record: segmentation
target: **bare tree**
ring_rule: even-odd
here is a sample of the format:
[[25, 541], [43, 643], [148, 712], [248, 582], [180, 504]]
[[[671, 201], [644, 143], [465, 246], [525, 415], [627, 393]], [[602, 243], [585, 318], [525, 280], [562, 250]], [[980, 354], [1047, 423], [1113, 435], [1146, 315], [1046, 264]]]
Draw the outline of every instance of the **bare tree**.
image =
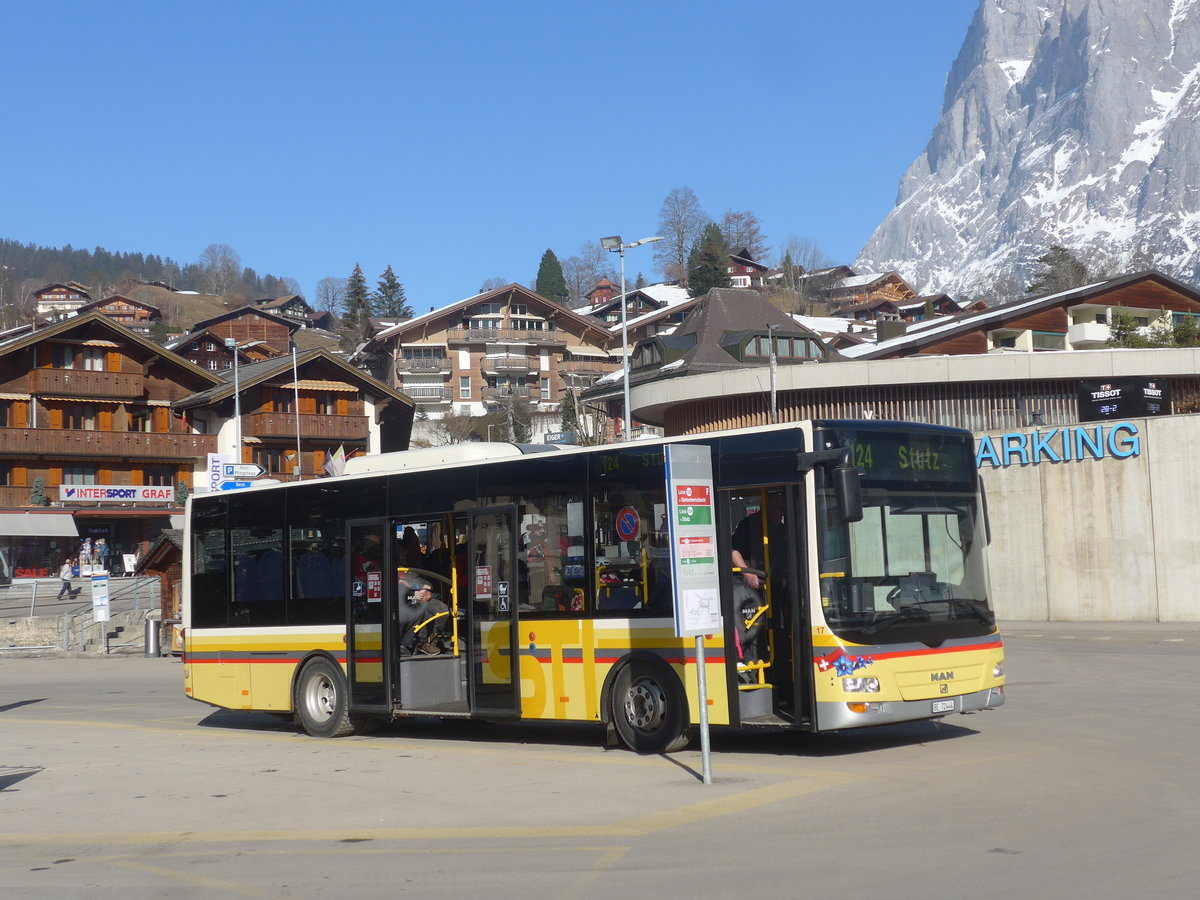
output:
[[598, 241], [582, 243], [577, 254], [561, 262], [571, 304], [576, 305], [581, 302], [588, 292], [594, 288], [601, 278], [607, 277], [615, 283], [616, 279], [612, 270], [609, 255], [600, 245]]
[[511, 282], [499, 276], [494, 276], [485, 280], [480, 287], [478, 293], [481, 294], [504, 287]]
[[794, 294], [794, 302], [789, 303], [792, 309], [803, 314], [812, 314], [815, 297], [828, 287], [830, 279], [820, 274], [823, 270], [833, 267], [833, 262], [812, 238], [789, 235], [779, 247], [779, 265], [781, 272], [780, 290]]
[[240, 280], [242, 268], [240, 258], [232, 248], [223, 244], [210, 244], [201, 255], [198, 262], [204, 273], [204, 281], [206, 289], [211, 295], [220, 296], [229, 293]]
[[317, 310], [333, 313], [335, 316], [340, 312], [344, 298], [346, 286], [346, 279], [333, 276], [328, 276], [323, 278], [317, 283], [315, 300]]
[[702, 208], [693, 190], [688, 185], [673, 190], [666, 196], [660, 209], [658, 224], [659, 233], [665, 240], [655, 245], [655, 258], [667, 279], [686, 285], [688, 255], [705, 227], [711, 220]]
[[761, 225], [756, 215], [750, 211], [727, 210], [721, 219], [720, 228], [732, 252], [746, 247], [754, 261], [763, 262], [771, 249], [761, 229]]

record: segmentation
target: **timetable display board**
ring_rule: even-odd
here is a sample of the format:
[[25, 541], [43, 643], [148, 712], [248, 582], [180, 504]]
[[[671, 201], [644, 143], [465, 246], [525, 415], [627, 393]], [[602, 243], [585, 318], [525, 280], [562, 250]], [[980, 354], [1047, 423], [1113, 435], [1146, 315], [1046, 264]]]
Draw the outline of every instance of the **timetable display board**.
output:
[[676, 636], [703, 636], [722, 629], [720, 602], [714, 482], [710, 447], [694, 445], [671, 444], [666, 446], [666, 473], [670, 551]]

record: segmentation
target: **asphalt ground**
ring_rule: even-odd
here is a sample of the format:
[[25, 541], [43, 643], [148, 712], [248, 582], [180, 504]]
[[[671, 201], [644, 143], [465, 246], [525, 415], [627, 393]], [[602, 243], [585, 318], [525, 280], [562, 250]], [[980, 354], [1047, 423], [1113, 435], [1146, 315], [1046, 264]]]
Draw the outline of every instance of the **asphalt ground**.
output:
[[407, 720], [371, 736], [319, 741], [273, 716], [217, 710], [184, 698], [179, 661], [136, 657], [0, 659], [0, 887], [5, 897], [103, 898], [182, 897], [729, 897], [948, 898], [1200, 896], [1200, 785], [1192, 749], [1200, 738], [1194, 678], [1200, 662], [1200, 625], [1159, 626], [1014, 623], [1006, 626], [1008, 703], [1000, 710], [943, 720], [833, 735], [714, 731], [712, 785], [701, 784], [698, 746], [669, 757], [640, 757], [623, 750], [603, 750], [598, 727]]

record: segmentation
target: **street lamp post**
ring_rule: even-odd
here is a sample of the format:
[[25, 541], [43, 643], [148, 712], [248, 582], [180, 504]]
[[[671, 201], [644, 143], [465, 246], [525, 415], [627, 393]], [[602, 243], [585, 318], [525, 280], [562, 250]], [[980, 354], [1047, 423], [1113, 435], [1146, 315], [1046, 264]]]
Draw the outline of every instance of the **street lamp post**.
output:
[[623, 365], [623, 438], [630, 440], [631, 429], [630, 376], [630, 356], [628, 342], [628, 322], [624, 258], [626, 250], [645, 244], [664, 240], [661, 236], [648, 237], [629, 243], [623, 243], [621, 236], [602, 237], [601, 242], [602, 248], [611, 252], [618, 252], [620, 259], [621, 307]]
[[243, 463], [242, 423], [240, 409], [239, 359], [238, 349], [239, 345], [236, 338], [225, 338], [225, 346], [233, 351], [235, 391], [234, 395], [235, 407], [235, 432], [237, 452], [237, 464]]

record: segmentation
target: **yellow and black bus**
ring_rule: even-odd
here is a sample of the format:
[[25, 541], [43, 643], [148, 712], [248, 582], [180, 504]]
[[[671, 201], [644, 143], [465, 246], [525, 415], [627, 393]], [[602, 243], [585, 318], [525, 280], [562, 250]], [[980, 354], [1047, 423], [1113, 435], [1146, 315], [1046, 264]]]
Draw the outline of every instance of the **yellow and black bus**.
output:
[[290, 714], [311, 736], [341, 736], [407, 715], [603, 722], [609, 740], [649, 754], [682, 748], [698, 718], [695, 640], [675, 636], [664, 446], [678, 441], [711, 451], [723, 630], [703, 638], [710, 723], [826, 732], [993, 709], [1004, 702], [1004, 650], [989, 601], [986, 553], [989, 530], [969, 431], [889, 421], [816, 421], [596, 447], [476, 443], [361, 457], [339, 477], [192, 496], [188, 502], [183, 601], [185, 691], [189, 697], [215, 706]]

